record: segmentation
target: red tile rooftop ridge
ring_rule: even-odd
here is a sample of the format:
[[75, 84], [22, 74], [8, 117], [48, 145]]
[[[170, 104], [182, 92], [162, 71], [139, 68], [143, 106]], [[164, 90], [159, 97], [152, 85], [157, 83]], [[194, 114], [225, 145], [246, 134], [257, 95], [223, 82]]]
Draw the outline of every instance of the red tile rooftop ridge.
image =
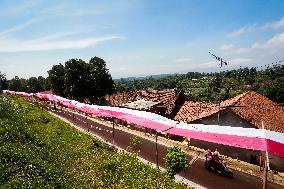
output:
[[280, 132], [284, 133], [284, 108], [280, 106], [276, 103], [261, 95], [255, 92], [246, 92], [230, 99], [224, 101], [219, 104], [198, 102], [193, 102], [189, 101], [185, 102], [175, 117], [175, 120], [187, 122], [190, 122], [205, 118], [218, 112], [227, 109], [249, 122], [253, 125], [258, 128], [262, 128], [262, 120], [265, 128], [269, 130]]

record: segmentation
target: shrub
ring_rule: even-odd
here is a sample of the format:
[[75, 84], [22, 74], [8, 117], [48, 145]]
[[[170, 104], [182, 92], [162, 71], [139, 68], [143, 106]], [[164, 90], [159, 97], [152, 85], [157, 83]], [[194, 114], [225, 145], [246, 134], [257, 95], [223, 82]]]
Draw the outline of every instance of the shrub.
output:
[[173, 146], [172, 148], [168, 149], [167, 154], [164, 159], [165, 159], [166, 164], [166, 168], [167, 174], [171, 177], [169, 178], [174, 178], [174, 175], [179, 173], [181, 171], [185, 169], [188, 165], [188, 160], [186, 154], [177, 146]]
[[139, 146], [141, 143], [141, 141], [139, 137], [137, 136], [133, 136], [131, 139], [130, 144], [127, 148], [127, 152], [128, 151], [132, 153], [138, 154], [139, 152]]

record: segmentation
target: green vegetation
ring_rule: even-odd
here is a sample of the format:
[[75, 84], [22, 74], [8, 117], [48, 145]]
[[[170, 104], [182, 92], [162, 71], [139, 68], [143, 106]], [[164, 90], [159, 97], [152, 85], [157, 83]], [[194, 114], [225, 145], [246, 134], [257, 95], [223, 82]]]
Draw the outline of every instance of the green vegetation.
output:
[[104, 60], [98, 57], [92, 57], [88, 63], [81, 59], [71, 59], [66, 61], [64, 65], [60, 64], [53, 66], [51, 70], [48, 70], [48, 77], [46, 78], [39, 76], [38, 78], [34, 77], [27, 79], [20, 78], [16, 76], [10, 80], [7, 80], [4, 74], [0, 72], [0, 90], [7, 89], [17, 91], [33, 93], [50, 90], [51, 89], [55, 94], [77, 100], [82, 101], [87, 100], [93, 103], [100, 103], [100, 98], [107, 94], [114, 92], [114, 83]]
[[0, 90], [7, 89], [8, 87], [8, 82], [6, 78], [5, 74], [1, 73], [1, 70], [0, 73]]
[[43, 110], [32, 106], [20, 98], [3, 96], [5, 95], [0, 95], [0, 188], [101, 188], [187, 188], [184, 185], [175, 183], [165, 174], [156, 169], [142, 163], [134, 156], [118, 153], [112, 148], [88, 135], [80, 132], [70, 126], [59, 119], [52, 116]]
[[230, 98], [247, 91], [255, 91], [278, 103], [284, 103], [284, 65], [276, 64], [277, 65], [267, 66], [264, 68], [258, 69], [254, 67], [250, 68], [241, 68], [236, 70], [224, 71], [220, 73], [209, 73], [189, 72], [186, 74], [179, 74], [167, 76], [160, 78], [149, 77], [142, 79], [121, 79], [115, 81], [117, 91], [124, 91], [149, 88], [161, 89], [168, 88], [174, 88], [180, 91], [182, 91], [193, 101], [216, 102]]
[[177, 146], [173, 146], [172, 148], [168, 149], [167, 154], [164, 159], [165, 159], [166, 165], [167, 174], [171, 177], [169, 178], [174, 178], [174, 175], [178, 174], [181, 171], [185, 169], [188, 165], [188, 160], [186, 154], [183, 152], [182, 152], [181, 148]]
[[247, 91], [255, 91], [267, 97], [275, 102], [284, 104], [284, 65], [278, 64], [273, 64], [269, 66], [257, 68], [256, 67], [248, 68], [248, 67], [232, 70], [220, 72], [210, 73], [188, 72], [187, 74], [163, 75], [152, 76], [143, 78], [136, 78], [120, 79], [113, 82], [112, 78], [106, 66], [106, 62], [102, 58], [94, 57], [87, 63], [80, 59], [71, 59], [65, 62], [65, 65], [59, 64], [54, 66], [48, 72], [49, 76], [46, 78], [40, 77], [32, 77], [27, 80], [21, 79], [17, 76], [10, 80], [7, 80], [4, 74], [0, 72], [0, 89], [7, 89], [26, 92], [38, 92], [52, 89], [55, 94], [77, 100], [82, 101], [86, 100], [92, 103], [101, 104], [106, 103], [101, 99], [105, 94], [109, 94], [113, 92], [122, 92], [132, 90], [137, 90], [149, 88], [162, 89], [169, 88], [184, 92], [192, 101], [217, 102], [230, 98]]
[[127, 148], [127, 152], [128, 151], [132, 153], [137, 154], [140, 152], [139, 147], [139, 146], [141, 143], [141, 141], [139, 137], [137, 136], [133, 136], [131, 139], [130, 144]]
[[71, 99], [81, 100], [86, 99], [90, 100], [90, 102], [98, 102], [101, 97], [109, 93], [113, 92], [114, 88], [114, 83], [110, 74], [106, 66], [106, 62], [102, 59], [97, 57], [93, 57], [88, 63], [80, 59], [71, 59], [66, 62], [64, 66], [61, 64], [53, 66], [48, 72], [51, 83], [51, 88], [56, 94], [67, 97]]

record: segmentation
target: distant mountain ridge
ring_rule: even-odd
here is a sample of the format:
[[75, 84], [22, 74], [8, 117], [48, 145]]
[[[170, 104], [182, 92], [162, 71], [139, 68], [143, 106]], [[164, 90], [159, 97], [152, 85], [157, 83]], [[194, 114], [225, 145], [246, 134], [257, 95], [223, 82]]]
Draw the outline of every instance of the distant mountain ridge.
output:
[[180, 74], [177, 73], [173, 73], [175, 74], [162, 74], [152, 75], [140, 77], [128, 77], [124, 78], [114, 79], [114, 81], [118, 81], [123, 80], [127, 81], [142, 80], [150, 78], [159, 79], [170, 76], [175, 76]]

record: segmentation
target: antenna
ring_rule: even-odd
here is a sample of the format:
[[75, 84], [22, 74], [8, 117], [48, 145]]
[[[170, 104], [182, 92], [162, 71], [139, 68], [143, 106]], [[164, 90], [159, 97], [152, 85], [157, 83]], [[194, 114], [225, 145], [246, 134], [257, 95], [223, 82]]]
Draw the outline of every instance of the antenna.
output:
[[210, 52], [208, 53], [213, 56], [216, 60], [220, 61], [220, 68], [222, 68], [222, 66], [227, 66], [228, 65], [228, 61], [226, 61], [222, 58], [215, 55]]

